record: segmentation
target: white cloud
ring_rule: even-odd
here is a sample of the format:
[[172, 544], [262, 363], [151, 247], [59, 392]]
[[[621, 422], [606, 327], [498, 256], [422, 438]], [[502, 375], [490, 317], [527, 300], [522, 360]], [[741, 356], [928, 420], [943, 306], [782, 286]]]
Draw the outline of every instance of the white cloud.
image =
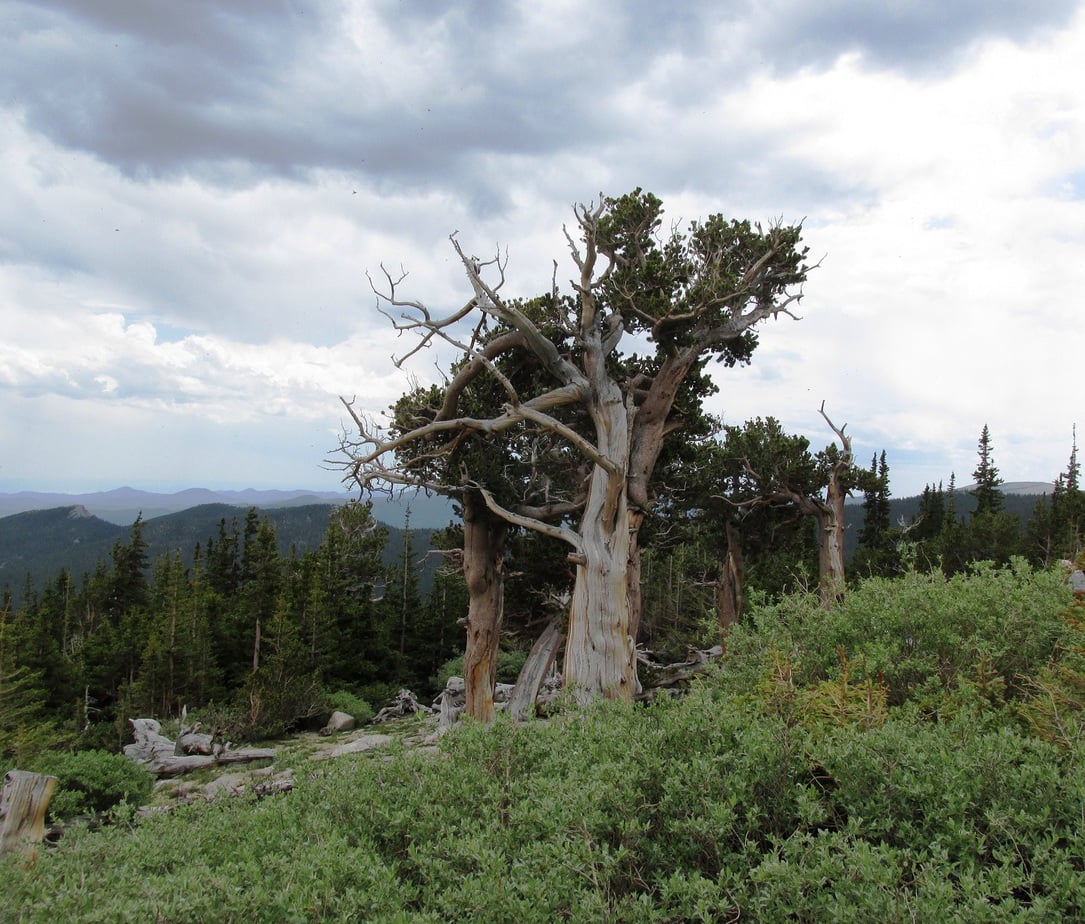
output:
[[831, 438], [816, 412], [820, 403], [854, 435], [861, 458], [885, 447], [898, 494], [973, 468], [978, 430], [987, 422], [1006, 478], [1048, 479], [1064, 467], [1078, 404], [1077, 359], [1085, 349], [1075, 299], [1085, 288], [1085, 114], [1079, 90], [1085, 18], [1054, 2], [1024, 21], [1009, 5], [973, 3], [924, 12], [858, 4], [692, 4], [674, 12], [650, 4], [568, 3], [472, 4], [435, 12], [376, 2], [349, 2], [307, 20], [255, 5], [240, 19], [201, 2], [155, 17], [111, 18], [106, 7], [11, 5], [13, 28], [0, 44], [0, 413], [25, 435], [0, 439], [0, 484], [66, 475], [55, 434], [77, 431], [81, 468], [110, 484], [161, 476], [212, 484], [215, 463], [275, 485], [318, 470], [342, 417], [337, 395], [353, 395], [377, 412], [404, 391], [410, 373], [430, 381], [438, 374], [428, 353], [400, 373], [387, 358], [405, 349], [376, 310], [365, 272], [409, 270], [404, 292], [439, 310], [462, 304], [466, 288], [447, 235], [482, 257], [507, 247], [510, 293], [533, 295], [573, 275], [561, 229], [575, 201], [643, 186], [663, 197], [671, 217], [687, 220], [716, 211], [765, 221], [802, 219], [813, 258], [827, 257], [808, 282], [802, 322], [767, 325], [751, 368], [721, 372], [715, 408], [733, 422], [770, 414], [816, 441]]

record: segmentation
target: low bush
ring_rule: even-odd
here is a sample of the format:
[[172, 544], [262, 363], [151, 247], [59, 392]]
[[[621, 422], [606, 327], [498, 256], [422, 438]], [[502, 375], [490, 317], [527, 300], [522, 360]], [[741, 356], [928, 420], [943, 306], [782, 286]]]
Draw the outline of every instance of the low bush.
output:
[[323, 700], [323, 708], [327, 716], [336, 711], [344, 712], [354, 717], [359, 725], [369, 722], [376, 715], [373, 707], [362, 697], [347, 690], [339, 690], [325, 693]]
[[868, 579], [849, 591], [842, 603], [826, 610], [815, 595], [794, 594], [775, 604], [754, 608], [748, 620], [734, 628], [728, 640], [728, 673], [733, 687], [749, 689], [756, 684], [772, 651], [780, 652], [791, 664], [796, 685], [805, 686], [838, 676], [843, 668], [851, 669], [857, 682], [869, 677], [885, 686], [889, 705], [932, 700], [935, 707], [945, 694], [973, 682], [1006, 700], [1024, 693], [1023, 681], [1060, 652], [1071, 630], [1063, 614], [1071, 596], [1061, 573], [1032, 570], [1023, 560], [1015, 560], [1012, 568], [996, 569], [988, 564], [977, 565], [972, 572], [947, 578], [941, 572], [910, 574], [898, 579]]
[[[520, 672], [527, 658], [527, 653], [519, 650], [510, 650], [500, 649], [497, 656], [496, 677], [498, 683], [514, 684], [517, 680]], [[435, 684], [436, 688], [440, 690], [444, 688], [449, 677], [456, 676], [464, 677], [464, 659], [462, 655], [444, 663], [438, 671]]]
[[1053, 734], [1048, 712], [1023, 715], [1036, 693], [1035, 678], [1051, 686], [1054, 666], [1070, 664], [1083, 645], [1081, 627], [1066, 617], [1068, 591], [1044, 574], [1020, 570], [866, 583], [832, 612], [802, 597], [753, 613], [718, 671], [693, 684], [687, 695], [642, 706], [601, 702], [520, 726], [502, 717], [489, 726], [466, 722], [440, 740], [441, 755], [397, 750], [386, 759], [348, 758], [313, 765], [289, 794], [195, 806], [141, 822], [137, 828], [74, 833], [32, 867], [1, 860], [6, 899], [20, 921], [82, 920], [533, 921], [967, 922], [1085, 920], [1085, 742], [1076, 734]]
[[84, 750], [71, 752], [59, 752], [40, 757], [33, 769], [37, 772], [57, 777], [57, 785], [49, 805], [49, 816], [55, 820], [65, 820], [81, 815], [107, 812], [123, 802], [136, 807], [145, 801], [153, 786], [153, 777], [123, 755], [96, 750]]

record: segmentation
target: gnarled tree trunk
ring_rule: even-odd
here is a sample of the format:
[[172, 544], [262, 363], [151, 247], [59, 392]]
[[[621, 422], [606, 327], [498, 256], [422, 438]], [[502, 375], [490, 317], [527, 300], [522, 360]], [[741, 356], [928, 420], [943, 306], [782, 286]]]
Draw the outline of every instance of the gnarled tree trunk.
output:
[[626, 476], [629, 454], [629, 427], [626, 410], [620, 391], [615, 386], [592, 410], [596, 419], [597, 445], [608, 464], [595, 464], [579, 531], [579, 549], [571, 556], [577, 566], [570, 606], [563, 675], [566, 686], [572, 689], [575, 696], [589, 698], [597, 693], [611, 699], [632, 700], [637, 687], [634, 643], [632, 638], [627, 578], [640, 516], [628, 506]]
[[729, 522], [725, 525], [726, 549], [724, 557], [720, 564], [720, 570], [715, 593], [718, 619], [721, 635], [721, 645], [726, 649], [726, 640], [732, 626], [741, 618], [744, 602], [745, 571], [739, 536], [733, 525]]
[[494, 695], [501, 626], [503, 615], [503, 574], [502, 565], [507, 524], [489, 510], [477, 492], [466, 491], [463, 500], [463, 527], [464, 531], [463, 562], [464, 576], [469, 598], [466, 645], [464, 658], [465, 708], [468, 715], [483, 722], [493, 721], [494, 713]]
[[851, 440], [844, 432], [846, 425], [836, 427], [825, 412], [823, 401], [819, 412], [840, 440], [841, 454], [830, 470], [825, 502], [819, 504], [818, 522], [819, 532], [819, 590], [822, 602], [826, 607], [843, 598], [846, 586], [844, 553], [845, 503], [848, 492], [844, 479], [853, 466], [853, 456]]

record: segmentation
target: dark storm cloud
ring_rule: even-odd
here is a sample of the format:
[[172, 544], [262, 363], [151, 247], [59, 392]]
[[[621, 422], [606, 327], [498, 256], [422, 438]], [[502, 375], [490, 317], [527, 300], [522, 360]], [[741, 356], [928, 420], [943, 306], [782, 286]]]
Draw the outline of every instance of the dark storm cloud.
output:
[[271, 116], [273, 94], [285, 66], [298, 56], [322, 26], [316, 16], [294, 13], [290, 4], [278, 2], [157, 2], [132, 3], [121, 0], [66, 2], [8, 5], [0, 83], [8, 105], [23, 112], [30, 127], [63, 145], [86, 150], [130, 173], [168, 171], [188, 161], [245, 158], [260, 137], [252, 123]]
[[1042, 3], [1023, 3], [1018, 0], [894, 0], [880, 3], [867, 0], [830, 0], [814, 3], [796, 0], [771, 21], [761, 21], [758, 40], [782, 69], [810, 66], [827, 66], [841, 54], [857, 51], [868, 65], [916, 74], [944, 71], [958, 62], [960, 55], [981, 39], [1002, 38], [1018, 43], [1030, 41], [1048, 30], [1066, 24], [1080, 4], [1077, 0], [1052, 0]]
[[[583, 16], [594, 15], [593, 28], [576, 37], [532, 34], [540, 19], [528, 21], [521, 6], [500, 0], [457, 2], [381, 0], [357, 8], [345, 3], [305, 4], [280, 0], [54, 0], [4, 3], [0, 55], [0, 91], [8, 106], [23, 113], [29, 127], [63, 146], [82, 149], [136, 178], [189, 174], [222, 185], [246, 185], [269, 175], [300, 177], [315, 169], [330, 169], [367, 179], [377, 189], [455, 188], [481, 212], [499, 209], [504, 198], [487, 159], [493, 154], [532, 157], [597, 148], [652, 126], [635, 125], [637, 112], [616, 113], [611, 95], [645, 79], [661, 59], [679, 62], [652, 90], [659, 104], [679, 112], [738, 86], [760, 68], [782, 72], [828, 64], [844, 51], [858, 51], [873, 65], [911, 70], [944, 66], [978, 38], [994, 35], [1020, 40], [1067, 19], [1075, 3], [1053, 0], [1039, 8], [1005, 0], [870, 2], [863, 0], [659, 4], [652, 0], [584, 6]], [[356, 46], [343, 38], [351, 9], [364, 14]]]

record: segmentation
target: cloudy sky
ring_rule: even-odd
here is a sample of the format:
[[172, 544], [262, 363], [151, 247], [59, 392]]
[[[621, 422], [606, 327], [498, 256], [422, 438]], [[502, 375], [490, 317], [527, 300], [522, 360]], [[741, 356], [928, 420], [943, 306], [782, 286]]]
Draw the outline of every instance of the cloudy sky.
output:
[[664, 4], [649, 0], [339, 0], [312, 4], [297, 0], [0, 0], [0, 491], [275, 487], [337, 490], [341, 475], [325, 466], [343, 425], [341, 394], [376, 412], [396, 399], [412, 374], [423, 382], [439, 375], [430, 355], [400, 373], [388, 357], [403, 348], [376, 309], [366, 274], [384, 265], [409, 270], [408, 293], [436, 308], [462, 304], [467, 292], [447, 236], [455, 230], [469, 253], [509, 252], [507, 293], [533, 295], [548, 287], [555, 258], [561, 280], [573, 276], [561, 232], [575, 202], [642, 187], [659, 195], [676, 222], [709, 215], [803, 221], [812, 256], [824, 260], [807, 284], [800, 319], [766, 325], [751, 367], [722, 371], [712, 409], [731, 424], [770, 414], [820, 447], [832, 438], [817, 412], [821, 402], [852, 437], [861, 463], [885, 449], [895, 496], [919, 493], [926, 483], [971, 481], [980, 429], [989, 424], [996, 462], [1006, 480], [1050, 480], [1067, 466], [1075, 423], [1083, 423], [1085, 233], [1085, 4], [1063, 0], [720, 0]]

